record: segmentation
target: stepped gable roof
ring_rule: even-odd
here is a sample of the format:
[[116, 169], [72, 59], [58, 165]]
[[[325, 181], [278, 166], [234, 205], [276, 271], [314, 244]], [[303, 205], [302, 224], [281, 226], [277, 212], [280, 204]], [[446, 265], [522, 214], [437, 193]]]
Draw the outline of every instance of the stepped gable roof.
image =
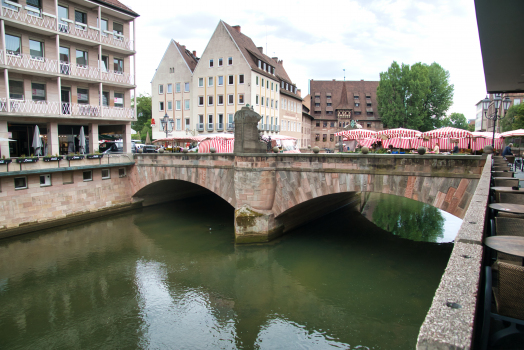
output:
[[342, 82], [342, 88], [339, 102], [336, 108], [337, 109], [350, 109], [353, 107], [349, 105], [347, 95], [347, 91], [345, 82]]
[[188, 66], [192, 73], [195, 69], [199, 59], [198, 57], [194, 56], [192, 52], [187, 49], [184, 45], [180, 45], [178, 42], [174, 41], [174, 42]]
[[122, 10], [128, 14], [134, 16], [134, 17], [138, 17], [139, 15], [130, 8], [125, 5], [119, 1], [117, 0], [93, 0], [93, 2], [102, 4], [107, 6], [112, 7], [118, 10]]
[[274, 62], [271, 58], [264, 54], [260, 52], [254, 43], [251, 38], [243, 34], [238, 30], [234, 28], [225, 22], [221, 20], [221, 22], [225, 27], [233, 39], [247, 61], [253, 71], [255, 71], [260, 74], [275, 80], [277, 80], [277, 78], [271, 74], [259, 68], [258, 67], [258, 63], [254, 58], [259, 59], [268, 64], [275, 66]]

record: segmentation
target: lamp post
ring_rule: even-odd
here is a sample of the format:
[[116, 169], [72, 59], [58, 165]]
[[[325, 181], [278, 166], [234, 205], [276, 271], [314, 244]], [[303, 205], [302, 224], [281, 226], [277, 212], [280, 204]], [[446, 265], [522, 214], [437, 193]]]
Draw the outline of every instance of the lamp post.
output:
[[503, 107], [504, 111], [507, 111], [512, 101], [506, 96], [504, 100], [499, 96], [495, 95], [493, 102], [494, 107], [495, 111], [493, 115], [489, 115], [487, 112], [491, 101], [489, 100], [488, 96], [482, 101], [483, 105], [484, 112], [486, 117], [494, 122], [493, 127], [493, 132], [492, 147], [494, 151], [494, 144], [497, 120], [503, 119], [505, 115], [503, 116], [498, 116], [497, 113], [500, 106], [501, 102], [503, 102]]
[[165, 116], [161, 120], [162, 130], [165, 131], [166, 135], [166, 139], [167, 138], [169, 133], [173, 130], [174, 122], [174, 120], [169, 118], [169, 117], [166, 112]]

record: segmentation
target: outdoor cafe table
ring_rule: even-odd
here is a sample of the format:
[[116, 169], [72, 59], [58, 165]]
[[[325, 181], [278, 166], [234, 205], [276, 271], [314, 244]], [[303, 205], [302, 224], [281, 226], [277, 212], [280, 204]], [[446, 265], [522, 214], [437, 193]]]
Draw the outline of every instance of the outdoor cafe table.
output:
[[491, 190], [496, 191], [494, 192], [515, 193], [524, 194], [524, 188], [520, 188], [517, 190], [512, 189], [512, 187], [496, 186], [492, 187], [491, 186]]
[[487, 246], [497, 251], [508, 254], [524, 258], [524, 237], [518, 236], [505, 236], [495, 236], [487, 237], [484, 243]]
[[495, 211], [500, 211], [517, 214], [524, 214], [524, 205], [520, 204], [506, 203], [492, 203], [488, 206], [492, 209], [497, 210]]

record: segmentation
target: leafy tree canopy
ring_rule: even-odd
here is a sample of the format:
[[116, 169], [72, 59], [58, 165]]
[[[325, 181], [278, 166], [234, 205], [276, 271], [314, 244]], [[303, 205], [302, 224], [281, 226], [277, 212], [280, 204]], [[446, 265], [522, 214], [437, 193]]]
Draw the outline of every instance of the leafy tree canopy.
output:
[[501, 119], [501, 126], [503, 132], [508, 131], [519, 129], [524, 129], [524, 104], [520, 104], [518, 105], [514, 105], [509, 108], [506, 113], [503, 119]]
[[377, 90], [378, 110], [385, 127], [390, 128], [402, 127], [426, 131], [441, 127], [442, 119], [452, 103], [453, 99], [454, 86], [449, 83], [449, 73], [436, 63], [429, 65], [421, 63], [416, 63], [411, 66], [402, 63], [401, 67], [395, 60], [387, 71], [380, 73], [380, 81]]
[[[149, 125], [150, 127], [152, 115], [152, 104], [150, 95], [144, 95], [140, 94], [137, 98], [137, 121], [132, 124], [133, 129], [138, 132], [142, 132], [144, 125]], [[144, 138], [145, 140], [145, 135]]]
[[460, 113], [452, 113], [451, 115], [447, 117], [442, 120], [442, 126], [445, 127], [447, 126], [461, 129], [468, 130], [469, 127], [468, 122], [464, 114]]

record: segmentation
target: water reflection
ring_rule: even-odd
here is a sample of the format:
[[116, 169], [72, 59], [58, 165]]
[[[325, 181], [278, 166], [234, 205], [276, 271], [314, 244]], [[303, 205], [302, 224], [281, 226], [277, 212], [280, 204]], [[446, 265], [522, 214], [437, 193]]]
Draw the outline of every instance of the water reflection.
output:
[[365, 204], [362, 209], [362, 214], [369, 220], [379, 227], [400, 237], [416, 241], [433, 242], [437, 243], [453, 241], [460, 227], [462, 220], [440, 210], [430, 205], [426, 204], [410, 199], [393, 195], [377, 193], [365, 193]]
[[413, 349], [417, 335], [449, 257], [451, 246], [405, 240], [380, 229], [351, 208], [345, 208], [269, 244], [245, 246], [233, 245], [233, 209], [220, 199], [208, 198], [203, 200], [168, 204], [78, 226], [0, 241], [0, 348], [13, 349], [55, 348], [232, 349]]

